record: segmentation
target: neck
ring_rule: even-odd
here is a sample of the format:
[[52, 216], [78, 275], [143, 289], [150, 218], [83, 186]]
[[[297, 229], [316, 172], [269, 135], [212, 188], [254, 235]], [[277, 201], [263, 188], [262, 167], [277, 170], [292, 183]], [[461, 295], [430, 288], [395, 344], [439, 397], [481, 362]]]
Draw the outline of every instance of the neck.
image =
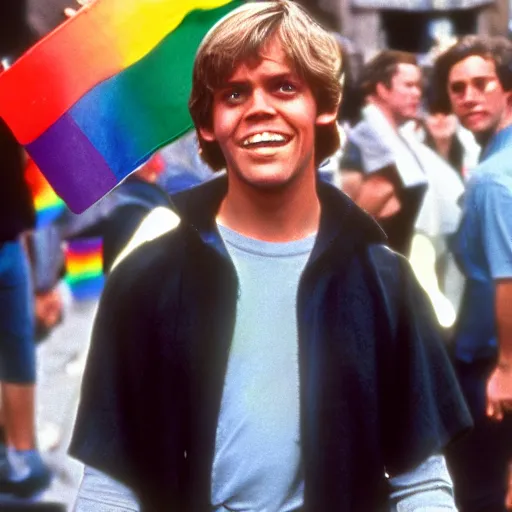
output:
[[228, 179], [228, 191], [220, 207], [217, 217], [219, 223], [245, 236], [265, 241], [276, 242], [284, 242], [302, 239], [318, 231], [320, 216], [320, 205], [316, 190], [315, 177], [313, 173], [310, 186], [298, 186], [294, 187], [289, 185], [277, 190], [259, 189], [247, 184], [241, 187], [239, 182], [235, 187], [230, 186], [231, 179]]
[[502, 119], [497, 128], [495, 133], [497, 133], [507, 128], [512, 125], [512, 108], [508, 108], [507, 111], [506, 115], [504, 115]]
[[383, 115], [395, 131], [398, 131], [399, 125], [398, 121], [397, 121], [388, 107], [384, 103], [380, 101], [376, 98], [371, 97], [368, 99], [368, 103], [376, 107]]
[[488, 132], [475, 134], [475, 138], [480, 145], [484, 148], [495, 135], [506, 128], [512, 125], [512, 109], [509, 108], [503, 116], [498, 124], [495, 129]]
[[445, 160], [449, 160], [449, 155], [452, 142], [452, 138], [450, 137], [451, 138], [436, 139], [435, 142], [435, 146], [437, 151]]

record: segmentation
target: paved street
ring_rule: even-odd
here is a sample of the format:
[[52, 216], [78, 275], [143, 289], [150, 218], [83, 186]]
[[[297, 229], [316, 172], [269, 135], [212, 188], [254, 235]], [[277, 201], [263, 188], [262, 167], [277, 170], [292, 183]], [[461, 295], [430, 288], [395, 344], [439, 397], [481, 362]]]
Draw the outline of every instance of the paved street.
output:
[[76, 460], [70, 458], [67, 453], [78, 400], [82, 374], [96, 303], [92, 302], [77, 303], [68, 298], [67, 312], [63, 321], [38, 348], [38, 411], [37, 418], [39, 443], [46, 460], [55, 471], [55, 477], [51, 487], [42, 497], [42, 502], [62, 502], [71, 511], [83, 468]]

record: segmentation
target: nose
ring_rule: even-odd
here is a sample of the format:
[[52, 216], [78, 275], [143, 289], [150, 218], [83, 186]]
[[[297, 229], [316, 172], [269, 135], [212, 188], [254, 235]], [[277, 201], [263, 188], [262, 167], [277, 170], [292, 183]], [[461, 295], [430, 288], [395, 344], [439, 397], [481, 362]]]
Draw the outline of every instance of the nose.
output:
[[479, 96], [480, 93], [479, 93], [478, 89], [471, 84], [467, 84], [462, 99], [464, 103], [471, 103], [475, 101], [476, 101]]
[[249, 117], [256, 116], [264, 116], [273, 115], [275, 112], [271, 97], [267, 91], [258, 88], [253, 90], [250, 100], [248, 103], [248, 108], [245, 114]]

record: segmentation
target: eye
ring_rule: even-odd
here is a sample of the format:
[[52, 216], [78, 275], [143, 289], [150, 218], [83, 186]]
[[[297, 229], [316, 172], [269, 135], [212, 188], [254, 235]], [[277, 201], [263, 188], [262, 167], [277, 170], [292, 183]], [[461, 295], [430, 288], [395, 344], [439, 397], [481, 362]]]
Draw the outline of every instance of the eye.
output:
[[465, 94], [466, 90], [469, 86], [480, 93], [485, 93], [488, 89], [489, 85], [493, 83], [496, 79], [495, 77], [489, 76], [472, 77], [467, 83], [462, 81], [458, 81], [451, 84], [450, 87], [451, 92], [456, 95], [461, 95]]
[[488, 84], [492, 82], [492, 78], [484, 77], [478, 77], [474, 78], [473, 83], [474, 87], [480, 92], [484, 92], [487, 88]]
[[278, 84], [278, 88], [279, 92], [286, 94], [291, 94], [296, 92], [297, 91], [297, 87], [292, 83], [288, 81], [285, 81]]
[[224, 101], [229, 104], [238, 104], [242, 102], [244, 98], [244, 94], [242, 90], [237, 88], [238, 89], [230, 89], [225, 91], [222, 96], [223, 101]]
[[460, 95], [464, 93], [466, 89], [466, 84], [463, 82], [452, 82], [454, 83], [450, 84], [450, 89], [453, 94]]

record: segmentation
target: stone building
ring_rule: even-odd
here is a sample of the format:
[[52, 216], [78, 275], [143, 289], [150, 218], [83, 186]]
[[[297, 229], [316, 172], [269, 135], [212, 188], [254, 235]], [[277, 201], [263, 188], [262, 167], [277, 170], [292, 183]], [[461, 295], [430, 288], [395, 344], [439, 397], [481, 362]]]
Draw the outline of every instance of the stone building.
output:
[[365, 60], [383, 48], [388, 47], [421, 53], [426, 53], [431, 45], [433, 36], [440, 32], [451, 32], [455, 35], [463, 35], [471, 33], [498, 35], [508, 35], [509, 13], [509, 0], [299, 0], [314, 16], [331, 29], [337, 31], [352, 41], [354, 45], [363, 55]]

